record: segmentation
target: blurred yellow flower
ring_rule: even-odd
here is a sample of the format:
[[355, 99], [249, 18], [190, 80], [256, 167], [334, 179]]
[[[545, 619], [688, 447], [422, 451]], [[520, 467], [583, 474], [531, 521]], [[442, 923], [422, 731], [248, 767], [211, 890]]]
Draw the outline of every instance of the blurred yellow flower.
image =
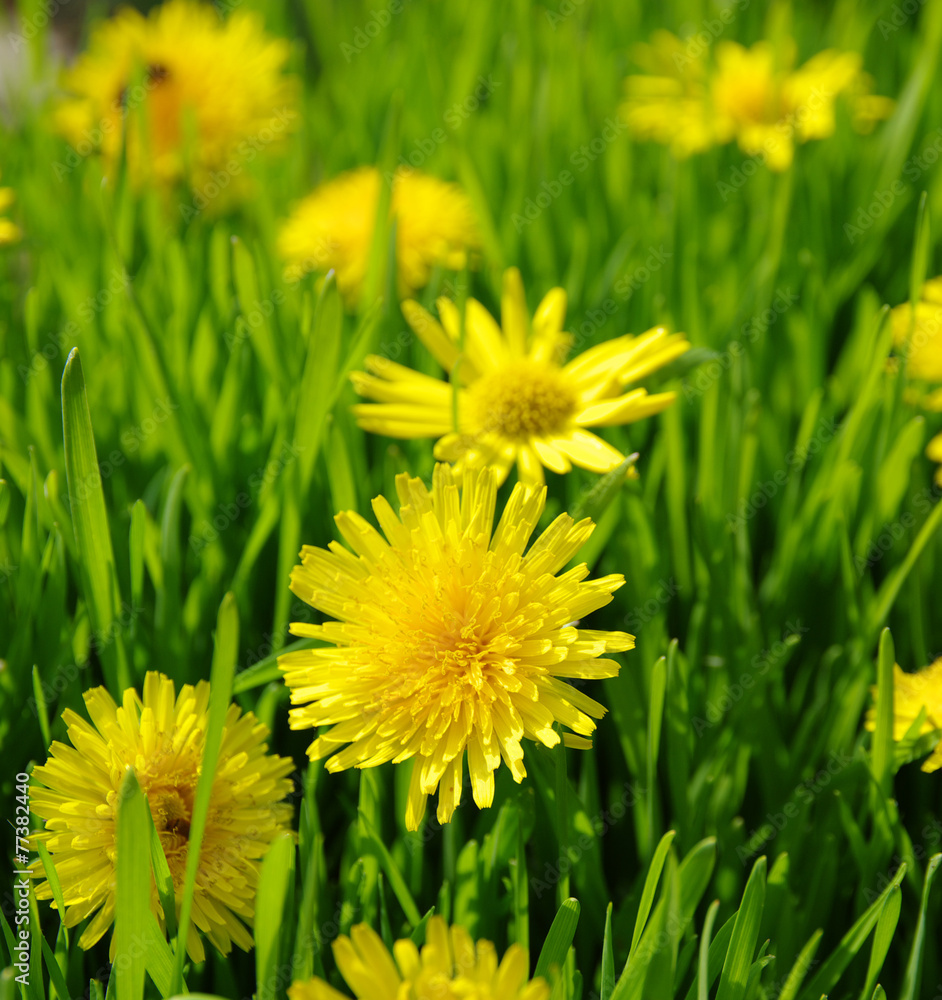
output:
[[[358, 300], [366, 274], [376, 223], [382, 177], [376, 167], [361, 167], [342, 174], [319, 187], [297, 205], [279, 233], [278, 249], [287, 262], [286, 279], [298, 280], [305, 272], [335, 270], [339, 289], [350, 306]], [[399, 294], [404, 298], [427, 284], [435, 267], [459, 271], [468, 263], [470, 254], [481, 246], [471, 202], [459, 186], [408, 168], [399, 168], [393, 176], [390, 212], [396, 223], [396, 262]]]
[[[905, 673], [898, 665], [894, 665], [894, 691], [893, 702], [894, 708], [893, 739], [898, 741], [903, 739], [925, 707], [927, 713], [918, 735], [942, 731], [942, 658], [938, 658], [930, 665], [915, 673]], [[921, 766], [923, 771], [932, 772], [942, 767], [942, 732], [932, 753]], [[876, 729], [876, 707], [869, 709], [865, 724], [869, 732]], [[875, 685], [871, 690], [874, 700], [878, 697]]]
[[0, 246], [13, 243], [19, 240], [22, 234], [18, 226], [2, 215], [12, 204], [15, 198], [13, 188], [5, 187], [0, 187]]
[[[475, 943], [465, 928], [456, 925], [449, 928], [441, 916], [432, 916], [426, 926], [426, 942], [420, 951], [410, 938], [394, 942], [391, 955], [381, 938], [366, 924], [354, 925], [349, 936], [340, 935], [333, 945], [333, 953], [339, 970], [358, 1000], [499, 1000], [549, 1000], [550, 986], [542, 977], [530, 980], [527, 954], [518, 944], [511, 944], [498, 965], [496, 950], [491, 942], [482, 940]], [[347, 1000], [346, 996], [317, 977], [294, 984], [288, 991], [289, 1000]]]
[[502, 300], [502, 328], [474, 298], [467, 301], [463, 332], [458, 308], [446, 297], [437, 301], [441, 324], [413, 300], [403, 303], [403, 313], [418, 337], [452, 378], [451, 385], [374, 355], [365, 360], [369, 373], [356, 372], [351, 375], [358, 394], [379, 402], [352, 407], [360, 426], [371, 432], [399, 438], [437, 438], [435, 457], [455, 464], [458, 475], [468, 468], [495, 466], [501, 483], [516, 462], [521, 482], [542, 484], [544, 466], [557, 473], [569, 472], [573, 464], [592, 471], [607, 473], [625, 460], [621, 452], [585, 428], [627, 424], [662, 411], [676, 399], [674, 391], [649, 395], [644, 387], [623, 391], [685, 352], [690, 346], [681, 334], [671, 336], [659, 326], [638, 337], [627, 335], [596, 345], [563, 365], [572, 337], [562, 331], [566, 307], [565, 290], [556, 287], [546, 295], [530, 322], [519, 270], [505, 271]]
[[[120, 708], [103, 686], [87, 691], [84, 698], [91, 724], [70, 709], [63, 713], [71, 745], [54, 741], [46, 764], [32, 769], [31, 810], [46, 823], [33, 840], [45, 844], [55, 865], [66, 907], [64, 926], [73, 927], [92, 916], [77, 943], [86, 950], [95, 944], [114, 923], [116, 879], [116, 812], [119, 790], [127, 768], [132, 766], [147, 800], [172, 875], [179, 916], [189, 842], [190, 819], [204, 750], [210, 689], [208, 682], [183, 686], [176, 697], [172, 679], [151, 671], [145, 675], [142, 699], [134, 689], [125, 690]], [[205, 953], [198, 931], [202, 931], [222, 954], [228, 954], [233, 943], [246, 950], [253, 948], [252, 925], [260, 861], [273, 839], [289, 825], [293, 808], [281, 801], [290, 790], [293, 761], [266, 753], [266, 728], [234, 704], [228, 710], [200, 855], [187, 949], [193, 961], [203, 961]], [[153, 881], [150, 907], [162, 926], [165, 918]], [[36, 886], [37, 899], [54, 899], [50, 885], [44, 879]], [[31, 873], [39, 879], [43, 874], [41, 861], [34, 862]]]
[[794, 144], [827, 137], [835, 131], [835, 98], [847, 93], [853, 105], [855, 127], [868, 131], [876, 120], [890, 115], [894, 105], [890, 99], [870, 96], [871, 78], [862, 72], [860, 55], [826, 49], [795, 70], [795, 45], [789, 41], [780, 52], [763, 40], [748, 48], [729, 40], [716, 44], [712, 66], [708, 64], [703, 50], [662, 31], [653, 35], [651, 44], [638, 46], [637, 61], [647, 73], [628, 77], [622, 114], [636, 137], [668, 144], [678, 158], [735, 140], [746, 155], [761, 157], [772, 171], [787, 170], [794, 158]]
[[[925, 281], [914, 312], [909, 302], [893, 307], [890, 314], [893, 340], [899, 355], [906, 358], [906, 378], [921, 382], [942, 383], [942, 276]], [[915, 393], [915, 397], [927, 410], [942, 411], [942, 393], [938, 390], [930, 393]], [[942, 463], [942, 433], [929, 442], [925, 453], [931, 460]], [[942, 486], [942, 464], [935, 474], [936, 483]]]
[[915, 317], [910, 303], [901, 304], [892, 309], [890, 315], [894, 341], [899, 353], [906, 355], [906, 377], [928, 382], [942, 382], [942, 276], [927, 280], [922, 287], [920, 301], [916, 303]]
[[297, 117], [295, 106], [296, 81], [282, 73], [290, 51], [288, 41], [266, 37], [258, 14], [238, 10], [225, 22], [212, 5], [191, 0], [169, 0], [146, 16], [126, 7], [94, 30], [89, 48], [65, 75], [64, 88], [71, 94], [56, 109], [57, 126], [80, 155], [100, 150], [109, 173], [116, 167], [125, 143], [130, 174], [136, 184], [153, 181], [164, 184], [185, 180], [207, 201], [243, 186], [245, 166], [263, 150], [284, 137]]
[[436, 465], [431, 492], [418, 478], [398, 475], [399, 517], [384, 497], [374, 499], [372, 508], [385, 537], [355, 512], [342, 512], [334, 520], [353, 553], [335, 541], [326, 550], [305, 545], [291, 577], [292, 593], [335, 620], [319, 624], [293, 623], [291, 633], [331, 645], [282, 654], [278, 662], [291, 693], [290, 725], [293, 730], [328, 726], [307, 749], [312, 760], [327, 757], [328, 772], [414, 760], [405, 818], [407, 829], [417, 830], [429, 796], [439, 789], [438, 821], [448, 823], [461, 800], [466, 751], [474, 801], [481, 809], [493, 804], [495, 771], [503, 760], [518, 783], [525, 777], [521, 739], [528, 738], [549, 747], [559, 744], [555, 721], [574, 731], [562, 737], [567, 746], [585, 748], [606, 708], [563, 679], [615, 677], [620, 665], [602, 654], [633, 649], [635, 639], [626, 633], [577, 629], [574, 623], [609, 603], [624, 579], [620, 574], [589, 581], [585, 563], [556, 576], [587, 540], [596, 526], [587, 518], [577, 523], [564, 512], [526, 549], [545, 505], [546, 492], [516, 484], [495, 531], [496, 478], [492, 469], [469, 472], [459, 490], [447, 465]]

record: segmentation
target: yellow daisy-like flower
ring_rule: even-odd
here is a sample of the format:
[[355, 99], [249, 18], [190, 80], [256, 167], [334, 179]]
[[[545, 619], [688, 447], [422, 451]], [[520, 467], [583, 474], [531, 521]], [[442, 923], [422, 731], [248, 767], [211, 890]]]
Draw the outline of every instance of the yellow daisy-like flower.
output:
[[[335, 270], [339, 288], [350, 305], [359, 298], [366, 272], [375, 229], [382, 177], [376, 167], [359, 167], [324, 183], [298, 204], [281, 229], [277, 248], [287, 262], [286, 279], [296, 280], [309, 271]], [[474, 213], [468, 198], [459, 186], [408, 168], [399, 168], [393, 177], [390, 212], [396, 223], [396, 259], [399, 294], [406, 297], [427, 284], [435, 267], [458, 271], [466, 266], [470, 254], [481, 246]]]
[[[925, 281], [914, 313], [910, 302], [892, 308], [890, 315], [893, 339], [897, 352], [906, 357], [906, 377], [915, 381], [931, 383], [942, 383], [942, 276]], [[914, 396], [925, 409], [933, 411], [942, 410], [942, 391], [938, 390], [929, 393], [915, 392]], [[938, 434], [929, 443], [925, 452], [931, 460], [942, 463], [942, 434]], [[942, 486], [942, 464], [935, 474], [936, 483]]]
[[494, 773], [503, 759], [517, 783], [525, 777], [521, 739], [528, 738], [551, 748], [559, 743], [554, 721], [574, 730], [563, 738], [568, 746], [584, 748], [606, 708], [563, 680], [574, 677], [590, 679], [616, 676], [620, 665], [600, 655], [633, 648], [635, 638], [625, 633], [577, 629], [574, 623], [609, 603], [625, 578], [615, 574], [589, 582], [585, 563], [557, 576], [595, 529], [590, 518], [577, 522], [561, 513], [524, 555], [524, 550], [544, 508], [546, 491], [516, 485], [495, 531], [496, 476], [491, 468], [468, 473], [460, 491], [447, 465], [437, 465], [430, 492], [422, 482], [403, 473], [395, 480], [401, 506], [398, 517], [384, 497], [373, 500], [373, 509], [385, 538], [356, 512], [342, 512], [334, 520], [353, 553], [334, 541], [327, 550], [306, 546], [291, 577], [291, 590], [302, 600], [336, 619], [322, 624], [293, 623], [293, 634], [318, 639], [331, 645], [289, 653], [278, 658], [291, 694], [290, 726], [295, 729], [332, 726], [308, 747], [312, 760], [332, 755], [325, 765], [329, 772], [414, 759], [405, 826], [417, 830], [428, 797], [441, 785], [437, 817], [447, 823], [460, 802], [466, 751], [474, 801], [482, 809], [494, 801]]
[[[19, 228], [10, 220], [4, 217], [0, 214], [0, 246], [13, 243], [19, 240], [22, 234]], [[4, 212], [11, 206], [14, 200], [14, 193], [12, 188], [6, 187], [0, 187], [0, 213]]]
[[552, 288], [537, 309], [531, 325], [519, 271], [510, 268], [503, 277], [502, 328], [474, 298], [467, 302], [462, 342], [460, 313], [453, 302], [443, 297], [437, 301], [441, 324], [413, 300], [402, 304], [403, 313], [414, 332], [452, 378], [451, 385], [374, 355], [365, 360], [369, 373], [355, 372], [351, 376], [358, 394], [380, 402], [352, 407], [359, 424], [367, 431], [399, 438], [440, 437], [434, 449], [438, 459], [454, 463], [459, 476], [466, 468], [496, 466], [502, 483], [516, 462], [521, 481], [537, 485], [543, 481], [543, 466], [559, 474], [570, 471], [573, 464], [592, 471], [609, 472], [625, 460], [621, 452], [585, 428], [627, 424], [662, 411], [676, 399], [674, 391], [650, 395], [643, 387], [621, 392], [685, 352], [691, 345], [680, 335], [669, 336], [664, 328], [656, 328], [639, 337], [627, 335], [603, 343], [562, 364], [572, 338], [562, 331], [567, 299], [563, 288]]
[[636, 137], [669, 144], [679, 158], [736, 139], [741, 150], [749, 156], [761, 156], [772, 171], [785, 171], [793, 161], [795, 144], [831, 136], [835, 129], [834, 101], [839, 94], [848, 94], [853, 106], [855, 127], [866, 132], [878, 118], [887, 117], [895, 106], [889, 99], [869, 95], [872, 79], [862, 72], [859, 54], [826, 49], [795, 70], [795, 45], [790, 41], [779, 51], [763, 40], [748, 48], [729, 40], [717, 43], [712, 68], [708, 66], [703, 54], [665, 31], [652, 38], [652, 45], [638, 48], [638, 61], [648, 74], [628, 77], [622, 113]]
[[[410, 939], [396, 940], [391, 954], [381, 938], [366, 924], [354, 925], [349, 938], [342, 935], [332, 944], [337, 967], [358, 1000], [522, 1000], [549, 1000], [550, 986], [542, 977], [529, 980], [527, 952], [516, 944], [510, 945], [499, 965], [494, 945], [485, 939], [475, 943], [464, 928], [456, 925], [449, 928], [441, 916], [433, 916], [428, 920], [425, 944], [420, 951]], [[349, 1000], [344, 995], [317, 977], [294, 984], [288, 991], [289, 1000]]]
[[[894, 665], [894, 740], [898, 741], [903, 739], [924, 708], [928, 713], [919, 731], [919, 735], [942, 731], [942, 658], [938, 658], [930, 665], [915, 673], [905, 673], [898, 665]], [[933, 772], [942, 767], [942, 734], [940, 740], [922, 766], [924, 772]], [[876, 729], [876, 706], [868, 711], [865, 725], [870, 732]], [[874, 686], [870, 691], [876, 701], [878, 688]]]
[[[91, 724], [69, 709], [63, 713], [71, 745], [53, 742], [47, 763], [32, 770], [31, 810], [46, 822], [44, 830], [33, 837], [47, 846], [60, 881], [66, 907], [65, 926], [72, 927], [92, 916], [78, 942], [82, 948], [91, 948], [114, 922], [116, 883], [116, 816], [118, 793], [127, 768], [132, 766], [147, 800], [173, 879], [178, 915], [185, 874], [191, 813], [203, 755], [208, 718], [209, 682], [183, 686], [176, 698], [173, 681], [154, 671], [145, 676], [142, 699], [134, 689], [125, 690], [120, 708], [103, 686], [85, 692], [84, 698]], [[266, 728], [234, 704], [228, 710], [201, 849], [187, 950], [194, 962], [206, 956], [197, 929], [203, 932], [221, 953], [228, 954], [233, 943], [246, 950], [253, 948], [251, 928], [260, 863], [273, 839], [289, 825], [292, 807], [281, 801], [291, 789], [292, 760], [267, 754]], [[152, 882], [151, 908], [163, 927], [164, 917], [156, 887]], [[38, 899], [53, 899], [50, 885], [42, 880], [35, 891]], [[44, 875], [39, 860], [31, 868], [35, 878]]]
[[65, 76], [64, 87], [72, 95], [57, 108], [56, 123], [71, 145], [82, 155], [100, 149], [109, 170], [114, 169], [126, 141], [129, 171], [134, 182], [172, 183], [185, 178], [208, 198], [222, 188], [228, 193], [240, 183], [245, 165], [262, 151], [285, 136], [296, 118], [295, 102], [296, 82], [282, 73], [290, 51], [287, 40], [267, 38], [258, 15], [238, 10], [224, 22], [212, 5], [191, 0], [169, 0], [146, 16], [126, 7], [95, 30], [88, 50]]

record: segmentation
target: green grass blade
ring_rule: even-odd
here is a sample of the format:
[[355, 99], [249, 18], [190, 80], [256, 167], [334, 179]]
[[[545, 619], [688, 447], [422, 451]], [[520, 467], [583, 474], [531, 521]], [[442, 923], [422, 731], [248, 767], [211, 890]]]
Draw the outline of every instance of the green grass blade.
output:
[[116, 887], [115, 920], [116, 957], [114, 967], [118, 993], [125, 1000], [144, 1000], [145, 952], [140, 943], [145, 936], [150, 908], [151, 871], [150, 854], [150, 833], [151, 823], [147, 800], [132, 769], [128, 768], [119, 791], [116, 829]]
[[186, 945], [201, 850], [217, 763], [227, 714], [229, 710], [239, 639], [238, 613], [234, 596], [228, 592], [221, 603], [218, 613], [210, 681], [209, 715], [201, 768], [196, 790], [191, 820], [184, 885], [180, 906], [179, 928], [176, 946], [173, 988], [177, 992], [181, 988], [186, 951]]
[[615, 985], [615, 969], [612, 936], [612, 903], [609, 903], [606, 912], [605, 926], [602, 955], [600, 989], [600, 1000], [609, 1000]]
[[676, 831], [671, 830], [664, 834], [659, 843], [652, 858], [645, 881], [634, 926], [628, 961], [640, 940], [649, 916], [662, 870], [672, 843], [676, 835]]
[[877, 662], [877, 675], [878, 683], [876, 728], [873, 736], [872, 761], [874, 777], [884, 797], [889, 797], [892, 783], [894, 755], [893, 746], [894, 716], [894, 678], [895, 648], [890, 630], [886, 627], [881, 634]]
[[295, 850], [293, 836], [286, 831], [275, 839], [262, 863], [256, 900], [255, 931], [257, 990], [257, 1000], [274, 1000], [279, 991], [277, 985], [279, 981], [277, 970], [281, 948], [281, 935], [288, 932], [289, 924], [286, 919], [285, 904], [294, 873]]
[[719, 900], [714, 900], [708, 909], [704, 924], [703, 932], [700, 943], [698, 969], [696, 984], [697, 988], [697, 1000], [709, 1000], [709, 991], [711, 983], [709, 972], [709, 953], [713, 927], [720, 905]]
[[[84, 586], [94, 629], [99, 635], [109, 634], [119, 602], [117, 593], [115, 563], [81, 361], [76, 347], [70, 354], [63, 373], [61, 385], [65, 462], [72, 517]], [[119, 652], [121, 640], [118, 636], [115, 642], [106, 644], [103, 651], [106, 670], [110, 670], [109, 684], [113, 689], [122, 691], [132, 685], [127, 666]]]
[[926, 872], [920, 905], [919, 918], [911, 949], [902, 990], [899, 995], [901, 1000], [915, 1000], [919, 994], [923, 958], [926, 942], [926, 926], [929, 897], [932, 885], [942, 860], [942, 854], [936, 854], [929, 861]]
[[740, 1000], [744, 997], [760, 928], [765, 899], [767, 858], [761, 857], [754, 865], [746, 885], [733, 929], [728, 952], [721, 974], [716, 1000]]
[[568, 898], [559, 908], [542, 947], [535, 969], [534, 976], [548, 977], [552, 968], [562, 969], [564, 965], [574, 937], [580, 914], [580, 903], [574, 898]]

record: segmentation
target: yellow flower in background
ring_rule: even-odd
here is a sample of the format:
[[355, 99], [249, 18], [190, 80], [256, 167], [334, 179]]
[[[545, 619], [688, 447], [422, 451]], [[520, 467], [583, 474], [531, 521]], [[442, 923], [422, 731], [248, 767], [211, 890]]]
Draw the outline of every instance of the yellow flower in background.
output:
[[383, 536], [355, 511], [336, 515], [337, 528], [354, 553], [335, 541], [326, 550], [305, 545], [291, 577], [291, 590], [302, 600], [336, 620], [318, 624], [293, 623], [290, 631], [331, 645], [283, 654], [278, 660], [291, 694], [290, 726], [295, 730], [331, 725], [308, 748], [311, 759], [327, 758], [328, 772], [414, 760], [406, 814], [406, 828], [417, 830], [429, 795], [439, 789], [438, 821], [448, 822], [461, 799], [466, 753], [474, 801], [481, 809], [493, 804], [494, 772], [503, 760], [518, 784], [524, 777], [522, 738], [551, 747], [560, 743], [554, 721], [574, 731], [564, 736], [565, 745], [584, 748], [606, 709], [564, 679], [615, 677], [620, 665], [602, 654], [633, 649], [634, 638], [626, 633], [578, 629], [572, 624], [609, 603], [625, 578], [616, 574], [590, 581], [585, 563], [557, 576], [595, 529], [588, 517], [578, 523], [561, 513], [524, 554], [545, 505], [546, 488], [531, 491], [518, 482], [494, 530], [497, 483], [493, 469], [469, 472], [460, 491], [448, 466], [437, 465], [431, 491], [418, 479], [402, 474], [395, 480], [401, 507], [397, 516], [384, 496], [372, 502]]
[[638, 139], [654, 141], [670, 147], [674, 155], [680, 158], [708, 149], [717, 142], [714, 126], [707, 112], [707, 65], [699, 49], [692, 48], [668, 31], [660, 30], [653, 34], [650, 44], [640, 43], [635, 47], [635, 59], [646, 73], [631, 76], [625, 81], [626, 97], [621, 112], [633, 135]]
[[500, 327], [476, 299], [467, 301], [463, 337], [458, 307], [445, 297], [437, 301], [441, 324], [413, 300], [402, 303], [403, 314], [421, 341], [451, 376], [451, 385], [374, 355], [366, 358], [367, 372], [352, 373], [353, 384], [360, 395], [379, 402], [352, 407], [358, 422], [366, 431], [401, 438], [439, 438], [434, 450], [437, 459], [454, 463], [458, 474], [469, 468], [496, 466], [502, 483], [516, 462], [521, 481], [534, 484], [543, 482], [543, 467], [564, 474], [574, 465], [596, 472], [609, 472], [625, 460], [621, 452], [585, 428], [627, 424], [662, 411], [676, 399], [674, 391], [649, 395], [643, 387], [622, 391], [684, 353], [690, 345], [680, 334], [669, 336], [664, 328], [655, 328], [638, 337], [627, 335], [599, 344], [563, 364], [572, 338], [562, 330], [566, 307], [565, 290], [555, 287], [545, 296], [530, 323], [520, 273], [510, 268], [504, 276]]
[[637, 60], [647, 74], [628, 77], [622, 114], [635, 136], [669, 145], [678, 158], [735, 140], [746, 155], [761, 157], [772, 171], [786, 170], [793, 161], [795, 144], [831, 136], [835, 130], [835, 99], [845, 93], [851, 101], [855, 126], [864, 132], [893, 111], [893, 101], [869, 94], [873, 79], [862, 72], [859, 54], [826, 49], [795, 70], [795, 45], [790, 41], [779, 51], [763, 40], [748, 48], [730, 40], [716, 44], [712, 66], [698, 44], [686, 43], [667, 32], [658, 32], [650, 44], [638, 47]]
[[[400, 939], [394, 943], [391, 954], [378, 934], [365, 924], [354, 925], [349, 936], [340, 935], [333, 945], [333, 953], [340, 972], [358, 1000], [506, 1000], [549, 1000], [550, 986], [543, 978], [530, 979], [527, 952], [515, 943], [510, 946], [498, 965], [496, 950], [491, 942], [482, 940], [475, 943], [465, 928], [456, 925], [449, 928], [441, 916], [433, 916], [428, 920], [425, 944], [420, 951], [411, 939]], [[347, 1000], [346, 996], [317, 977], [294, 984], [288, 991], [289, 1000]]]
[[15, 198], [13, 188], [5, 187], [0, 187], [0, 246], [13, 243], [19, 240], [22, 234], [18, 226], [2, 215], [12, 204]]
[[[930, 665], [915, 673], [905, 673], [898, 665], [894, 665], [894, 711], [893, 737], [897, 742], [903, 739], [925, 707], [927, 715], [919, 731], [919, 736], [942, 730], [942, 658], [938, 658]], [[933, 772], [942, 767], [942, 734], [932, 753], [922, 765], [923, 772]], [[869, 732], [876, 729], [876, 707], [869, 710], [865, 724]], [[871, 690], [875, 702], [878, 690], [875, 685]]]
[[942, 277], [936, 277], [925, 282], [922, 289], [920, 301], [916, 303], [915, 318], [910, 302], [896, 306], [890, 312], [893, 340], [898, 352], [906, 356], [906, 374], [908, 378], [929, 382], [942, 382]]
[[71, 95], [57, 107], [56, 125], [79, 154], [100, 150], [110, 173], [116, 166], [126, 139], [129, 172], [135, 183], [188, 181], [207, 200], [240, 187], [247, 164], [286, 135], [298, 116], [295, 107], [296, 82], [282, 73], [290, 52], [287, 40], [267, 38], [258, 14], [238, 10], [224, 22], [212, 5], [191, 0], [169, 0], [145, 16], [128, 7], [95, 28], [89, 48], [65, 75], [64, 88]]
[[[286, 278], [293, 281], [310, 271], [335, 270], [338, 286], [350, 306], [358, 300], [366, 273], [375, 230], [382, 178], [377, 167], [359, 167], [324, 183], [298, 204], [281, 229], [278, 242], [279, 254], [287, 261]], [[396, 223], [396, 261], [399, 294], [404, 297], [427, 285], [434, 267], [461, 271], [481, 244], [471, 203], [460, 187], [408, 168], [399, 168], [393, 177], [390, 212]]]
[[[176, 697], [173, 681], [154, 671], [145, 676], [142, 699], [134, 689], [125, 690], [120, 708], [103, 686], [83, 694], [91, 723], [69, 709], [63, 713], [71, 745], [53, 742], [47, 763], [32, 770], [31, 809], [46, 825], [34, 838], [48, 847], [62, 888], [66, 910], [64, 925], [70, 928], [91, 917], [78, 942], [83, 949], [92, 947], [114, 923], [116, 882], [116, 810], [119, 790], [127, 768], [132, 766], [149, 805], [173, 879], [178, 911], [184, 882], [191, 814], [203, 755], [208, 718], [209, 682], [183, 686]], [[246, 950], [253, 948], [252, 925], [260, 862], [273, 839], [291, 823], [292, 807], [281, 801], [290, 790], [293, 761], [266, 753], [267, 728], [233, 704], [228, 710], [200, 856], [187, 950], [193, 961], [203, 961], [205, 954], [199, 930], [225, 955], [233, 943]], [[151, 908], [163, 927], [164, 918], [156, 888], [152, 882]], [[54, 899], [51, 887], [44, 879], [36, 886], [37, 899]], [[37, 879], [44, 873], [39, 860], [31, 868]]]
[[[904, 303], [893, 308], [890, 313], [893, 341], [898, 353], [906, 358], [906, 377], [917, 382], [942, 383], [942, 276], [925, 281], [914, 313], [911, 303]], [[937, 389], [931, 393], [913, 392], [913, 397], [926, 409], [932, 411], [942, 410], [942, 390]], [[942, 432], [929, 441], [925, 452], [932, 461], [942, 463]], [[936, 470], [935, 480], [942, 487], [942, 465]]]

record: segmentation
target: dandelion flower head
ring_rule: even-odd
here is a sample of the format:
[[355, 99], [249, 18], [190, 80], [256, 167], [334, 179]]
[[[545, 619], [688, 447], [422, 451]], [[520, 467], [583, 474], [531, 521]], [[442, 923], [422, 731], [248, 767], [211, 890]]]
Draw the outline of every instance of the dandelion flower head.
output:
[[595, 529], [592, 522], [560, 514], [527, 550], [545, 503], [545, 490], [515, 486], [495, 530], [496, 478], [492, 469], [469, 472], [459, 490], [447, 465], [436, 466], [431, 490], [406, 474], [398, 476], [399, 516], [382, 496], [372, 506], [382, 534], [354, 511], [337, 515], [337, 527], [352, 551], [333, 541], [326, 550], [306, 545], [291, 578], [291, 589], [299, 598], [333, 618], [321, 624], [293, 624], [293, 634], [320, 640], [327, 645], [283, 654], [278, 660], [291, 694], [290, 726], [297, 729], [331, 726], [314, 740], [308, 752], [312, 759], [325, 758], [328, 772], [413, 760], [406, 816], [407, 828], [417, 830], [428, 796], [439, 790], [438, 821], [447, 823], [461, 800], [465, 756], [475, 803], [482, 809], [493, 804], [495, 772], [502, 760], [517, 783], [525, 777], [521, 742], [525, 737], [552, 748], [561, 741], [553, 723], [567, 727], [566, 745], [584, 748], [605, 708], [566, 680], [614, 677], [620, 665], [602, 655], [633, 648], [630, 634], [577, 628], [576, 622], [608, 603], [625, 578], [616, 574], [589, 581], [585, 563], [560, 573]]
[[[120, 707], [102, 686], [84, 693], [89, 722], [71, 710], [64, 711], [69, 743], [53, 742], [47, 762], [32, 769], [31, 809], [45, 824], [34, 840], [46, 844], [61, 884], [65, 906], [64, 925], [71, 928], [90, 917], [78, 941], [86, 949], [98, 942], [114, 922], [116, 883], [116, 814], [119, 791], [127, 768], [132, 766], [147, 800], [171, 873], [179, 913], [189, 842], [190, 823], [208, 723], [209, 682], [183, 686], [176, 696], [172, 679], [152, 671], [145, 677], [142, 697], [133, 689], [125, 690]], [[293, 809], [282, 801], [291, 788], [292, 760], [266, 753], [267, 728], [234, 704], [228, 710], [201, 849], [187, 950], [193, 960], [203, 961], [205, 954], [198, 930], [224, 955], [234, 944], [248, 951], [253, 945], [251, 928], [260, 862], [274, 838], [289, 825]], [[156, 888], [152, 883], [151, 908], [161, 924], [165, 921]], [[35, 892], [39, 899], [54, 898], [49, 882], [40, 881]], [[34, 877], [43, 875], [41, 861], [33, 864]]]

